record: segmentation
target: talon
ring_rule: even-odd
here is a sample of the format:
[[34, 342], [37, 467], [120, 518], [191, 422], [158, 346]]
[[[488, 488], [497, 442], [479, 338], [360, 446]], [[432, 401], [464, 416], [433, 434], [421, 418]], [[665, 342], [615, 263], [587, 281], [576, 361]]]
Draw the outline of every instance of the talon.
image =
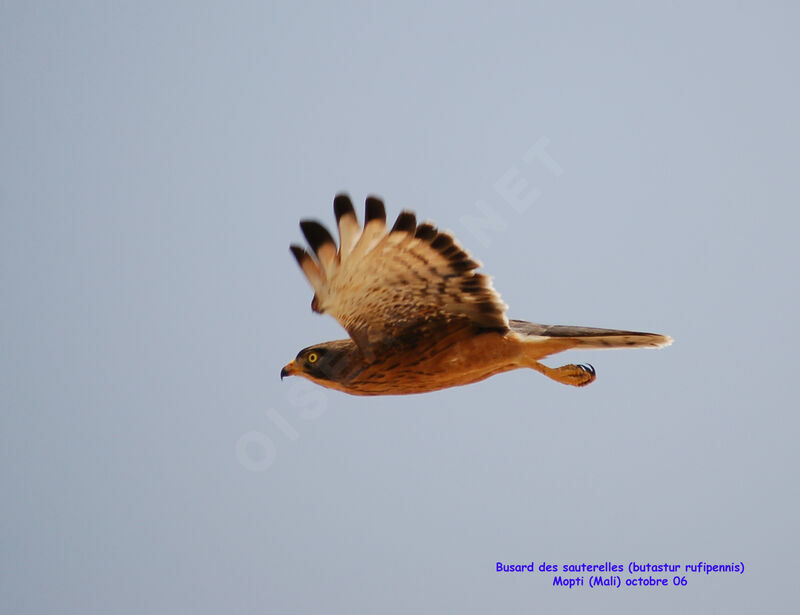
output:
[[596, 375], [596, 371], [594, 367], [590, 364], [580, 364], [579, 367], [583, 370], [592, 375]]

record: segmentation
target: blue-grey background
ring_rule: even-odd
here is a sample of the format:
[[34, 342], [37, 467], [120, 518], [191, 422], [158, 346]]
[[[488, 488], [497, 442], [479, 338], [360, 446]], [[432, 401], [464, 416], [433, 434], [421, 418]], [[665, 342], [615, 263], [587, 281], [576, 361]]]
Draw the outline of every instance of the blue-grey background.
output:
[[[0, 443], [0, 611], [5, 613], [434, 612], [783, 612], [796, 597], [798, 562], [797, 272], [800, 11], [795, 3], [402, 3], [96, 3], [4, 2], [0, 11], [1, 386]], [[311, 291], [287, 250], [302, 216], [333, 223], [332, 197], [346, 189], [359, 205], [369, 192], [385, 197], [390, 218], [406, 207], [452, 231], [484, 264], [517, 319], [667, 332], [677, 341], [666, 350], [569, 353], [548, 363], [591, 361], [600, 375], [588, 389], [566, 388], [531, 371], [512, 372], [469, 387], [407, 398], [356, 398], [278, 377], [279, 368], [307, 344], [343, 336], [336, 322], [310, 313]], [[745, 563], [745, 574], [693, 575], [684, 588], [602, 590], [553, 588], [550, 574], [497, 574], [495, 564], [605, 562]], [[514, 207], [502, 189], [511, 182], [528, 200]], [[558, 166], [524, 157], [538, 143]]]

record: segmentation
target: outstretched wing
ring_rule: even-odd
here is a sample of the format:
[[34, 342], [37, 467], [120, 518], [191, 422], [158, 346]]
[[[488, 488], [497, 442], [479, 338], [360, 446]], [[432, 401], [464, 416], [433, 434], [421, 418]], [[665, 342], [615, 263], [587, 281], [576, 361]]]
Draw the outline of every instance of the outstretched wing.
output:
[[401, 212], [391, 230], [387, 231], [385, 210], [382, 201], [374, 197], [367, 197], [364, 228], [359, 225], [351, 200], [347, 195], [340, 194], [333, 200], [340, 238], [338, 249], [332, 236], [324, 226], [314, 221], [301, 221], [300, 225], [314, 256], [295, 244], [290, 248], [315, 292], [311, 307], [316, 312], [330, 314], [344, 327], [363, 352], [376, 345], [388, 343], [416, 330], [431, 332], [431, 324], [445, 324], [460, 320], [480, 328], [507, 331], [506, 307], [486, 275], [474, 272], [480, 265], [448, 233], [439, 231], [430, 223], [417, 224], [415, 215], [408, 211]]

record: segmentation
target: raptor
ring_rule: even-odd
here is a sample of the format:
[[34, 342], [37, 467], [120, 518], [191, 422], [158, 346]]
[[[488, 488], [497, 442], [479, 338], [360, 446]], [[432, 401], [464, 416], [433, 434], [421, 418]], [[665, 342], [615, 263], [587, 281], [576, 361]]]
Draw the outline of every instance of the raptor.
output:
[[660, 334], [575, 326], [545, 325], [506, 318], [506, 306], [486, 275], [475, 271], [481, 266], [452, 236], [428, 222], [418, 224], [414, 213], [402, 210], [391, 229], [387, 228], [384, 202], [373, 196], [366, 199], [363, 228], [359, 222], [349, 196], [340, 193], [333, 201], [339, 236], [339, 245], [321, 223], [304, 219], [299, 225], [312, 251], [293, 245], [289, 247], [314, 291], [312, 311], [333, 316], [347, 332], [350, 338], [316, 344], [300, 351], [281, 371], [281, 377], [299, 375], [323, 386], [356, 395], [393, 395], [423, 393], [476, 382], [496, 374], [520, 368], [531, 368], [558, 382], [582, 388], [596, 379], [595, 369], [589, 364], [569, 364], [558, 367], [545, 366], [540, 360], [568, 349], [655, 348], [671, 345], [672, 338]]

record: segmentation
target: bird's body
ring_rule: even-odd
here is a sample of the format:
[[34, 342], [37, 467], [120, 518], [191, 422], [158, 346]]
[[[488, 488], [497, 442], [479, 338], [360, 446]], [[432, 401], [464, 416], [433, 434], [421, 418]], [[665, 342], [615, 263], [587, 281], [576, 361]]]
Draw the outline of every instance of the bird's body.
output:
[[388, 347], [377, 356], [367, 360], [352, 340], [339, 340], [317, 345], [312, 348], [320, 355], [319, 368], [305, 373], [307, 378], [324, 386], [356, 395], [371, 395], [394, 394], [399, 390], [407, 394], [428, 392], [479, 381], [498, 373], [519, 367], [522, 345], [518, 337], [491, 331], [476, 333], [460, 324], [435, 336], [420, 336], [412, 353], [405, 344]]
[[317, 258], [292, 245], [292, 251], [315, 290], [312, 310], [334, 315], [350, 333], [350, 339], [322, 343], [305, 349], [281, 371], [281, 376], [298, 374], [326, 387], [357, 395], [416, 394], [477, 382], [496, 374], [526, 366], [567, 385], [584, 386], [596, 379], [593, 367], [573, 364], [551, 369], [538, 361], [552, 354], [573, 348], [658, 347], [672, 343], [669, 337], [656, 334], [593, 328], [543, 325], [505, 318], [505, 306], [485, 275], [472, 271], [479, 266], [447, 233], [442, 233], [429, 224], [417, 225], [412, 213], [403, 211], [391, 231], [386, 233], [383, 204], [375, 198], [368, 199], [365, 227], [361, 230], [349, 199], [341, 194], [334, 202], [340, 234], [339, 250], [323, 226], [311, 221], [300, 224]]

